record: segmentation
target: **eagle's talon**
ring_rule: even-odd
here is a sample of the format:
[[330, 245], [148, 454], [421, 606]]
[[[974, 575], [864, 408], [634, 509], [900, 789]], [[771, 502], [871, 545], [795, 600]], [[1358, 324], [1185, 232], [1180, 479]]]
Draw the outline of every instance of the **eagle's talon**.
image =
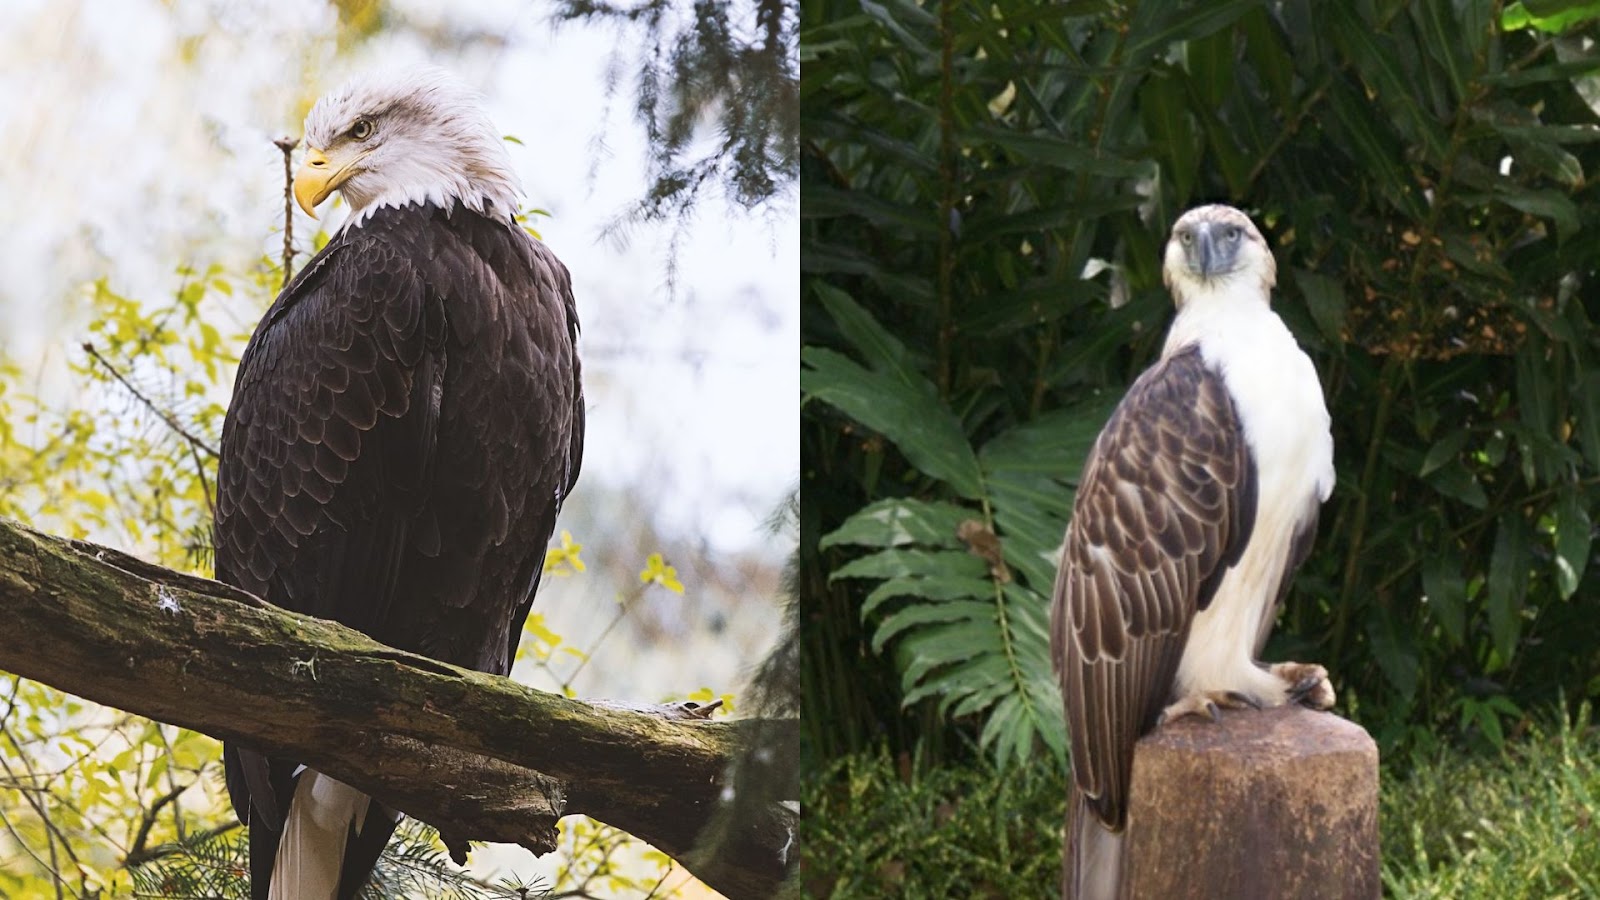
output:
[[1291, 702], [1300, 702], [1320, 683], [1322, 679], [1309, 675], [1302, 678], [1289, 689], [1288, 696]]
[[1299, 704], [1315, 710], [1330, 710], [1335, 704], [1335, 694], [1326, 669], [1321, 665], [1287, 662], [1271, 666], [1270, 671], [1287, 683], [1286, 701]]
[[1165, 707], [1157, 719], [1157, 727], [1188, 715], [1205, 716], [1217, 724], [1221, 723], [1223, 709], [1260, 708], [1260, 703], [1250, 696], [1236, 691], [1202, 691], [1182, 697]]
[[1262, 709], [1262, 704], [1252, 696], [1241, 692], [1233, 691], [1229, 691], [1227, 694], [1228, 699], [1234, 702], [1234, 708], [1240, 708], [1247, 707], [1258, 710]]

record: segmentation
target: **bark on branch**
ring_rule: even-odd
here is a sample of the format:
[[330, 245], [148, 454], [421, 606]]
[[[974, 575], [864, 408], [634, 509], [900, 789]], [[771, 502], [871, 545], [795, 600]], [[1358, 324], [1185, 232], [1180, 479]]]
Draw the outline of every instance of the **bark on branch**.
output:
[[696, 841], [721, 810], [728, 769], [750, 728], [790, 728], [796, 735], [781, 746], [796, 747], [798, 730], [792, 719], [737, 722], [678, 720], [604, 704], [588, 704], [390, 648], [336, 623], [287, 613], [237, 589], [149, 564], [108, 548], [46, 535], [0, 518], [0, 668], [100, 703], [301, 760], [439, 828], [453, 848], [469, 840], [518, 843], [540, 854], [555, 848], [555, 822], [563, 815], [584, 813], [648, 841], [721, 892], [735, 898], [771, 896], [784, 877], [795, 818], [775, 804], [710, 848]]

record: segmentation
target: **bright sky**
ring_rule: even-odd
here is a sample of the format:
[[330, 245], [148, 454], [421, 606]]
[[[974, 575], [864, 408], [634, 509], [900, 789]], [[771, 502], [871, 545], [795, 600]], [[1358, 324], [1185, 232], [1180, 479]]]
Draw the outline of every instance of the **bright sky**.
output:
[[[759, 524], [798, 477], [798, 225], [795, 202], [761, 217], [729, 216], [720, 200], [705, 202], [680, 235], [678, 290], [670, 297], [664, 286], [671, 227], [633, 228], [628, 247], [599, 239], [602, 225], [643, 191], [643, 137], [630, 119], [632, 96], [626, 76], [635, 54], [607, 29], [565, 26], [553, 34], [541, 2], [397, 3], [412, 28], [378, 38], [347, 57], [336, 57], [332, 41], [334, 15], [323, 3], [300, 0], [70, 2], [11, 0], [0, 42], [0, 174], [8, 202], [0, 205], [0, 272], [0, 344], [26, 364], [73, 344], [83, 310], [71, 300], [82, 283], [106, 273], [124, 294], [153, 298], [171, 294], [177, 264], [221, 262], [238, 271], [279, 245], [281, 167], [272, 137], [300, 134], [301, 104], [358, 70], [413, 60], [439, 63], [485, 91], [498, 127], [525, 143], [509, 146], [531, 203], [554, 214], [535, 225], [572, 271], [581, 311], [591, 418], [584, 478], [616, 484], [660, 483], [659, 527], [699, 533], [714, 551], [739, 552], [769, 543]], [[501, 47], [460, 52], [462, 34], [504, 39]], [[608, 100], [604, 83], [613, 65], [625, 74], [618, 95]], [[301, 217], [296, 232], [309, 235], [310, 222]]]

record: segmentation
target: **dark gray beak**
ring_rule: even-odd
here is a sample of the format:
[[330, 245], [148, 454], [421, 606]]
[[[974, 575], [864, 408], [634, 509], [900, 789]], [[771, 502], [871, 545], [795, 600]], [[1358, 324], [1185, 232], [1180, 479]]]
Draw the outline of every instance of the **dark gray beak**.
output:
[[1209, 278], [1217, 273], [1223, 266], [1217, 237], [1213, 232], [1212, 222], [1201, 222], [1196, 225], [1193, 232], [1193, 240], [1188, 249], [1188, 262], [1191, 270], [1203, 278]]

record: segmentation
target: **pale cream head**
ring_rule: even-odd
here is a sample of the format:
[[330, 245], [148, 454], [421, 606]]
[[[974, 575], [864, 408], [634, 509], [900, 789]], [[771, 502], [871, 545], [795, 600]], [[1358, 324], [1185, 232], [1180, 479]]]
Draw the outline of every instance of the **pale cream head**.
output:
[[1230, 206], [1215, 204], [1194, 208], [1183, 214], [1174, 225], [1164, 253], [1163, 279], [1179, 308], [1201, 292], [1227, 291], [1242, 286], [1258, 289], [1263, 298], [1269, 298], [1276, 279], [1276, 261], [1258, 229], [1246, 214]]

